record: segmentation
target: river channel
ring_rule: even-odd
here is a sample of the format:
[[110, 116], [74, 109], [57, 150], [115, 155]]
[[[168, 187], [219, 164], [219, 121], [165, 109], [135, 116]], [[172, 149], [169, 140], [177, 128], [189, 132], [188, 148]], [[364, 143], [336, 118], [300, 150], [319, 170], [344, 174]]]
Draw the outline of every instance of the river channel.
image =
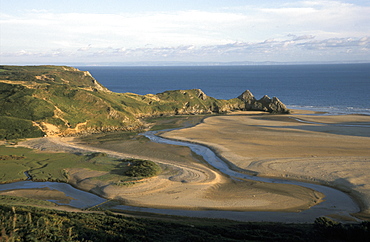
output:
[[[239, 221], [262, 222], [262, 221], [271, 222], [302, 223], [312, 223], [318, 217], [332, 215], [348, 217], [353, 217], [349, 214], [355, 213], [360, 211], [359, 207], [350, 196], [343, 192], [327, 186], [291, 180], [268, 178], [253, 176], [231, 170], [226, 163], [215, 154], [212, 150], [205, 146], [193, 143], [167, 139], [156, 135], [156, 132], [149, 131], [143, 134], [153, 142], [185, 146], [189, 147], [192, 151], [201, 156], [212, 166], [227, 175], [235, 179], [239, 178], [271, 183], [278, 183], [296, 185], [312, 189], [325, 195], [324, 201], [306, 210], [299, 212], [262, 212], [258, 211], [248, 212], [211, 210], [203, 211], [168, 209], [160, 209], [119, 205], [111, 207], [113, 209], [171, 215], [207, 218], [229, 219]], [[68, 184], [53, 182], [44, 182], [22, 181], [13, 183], [0, 185], [0, 191], [7, 190], [41, 188], [47, 188], [64, 192], [66, 196], [71, 198], [69, 203], [57, 201], [51, 201], [61, 205], [68, 205], [73, 207], [85, 209], [105, 202], [106, 200], [94, 194], [79, 190]]]

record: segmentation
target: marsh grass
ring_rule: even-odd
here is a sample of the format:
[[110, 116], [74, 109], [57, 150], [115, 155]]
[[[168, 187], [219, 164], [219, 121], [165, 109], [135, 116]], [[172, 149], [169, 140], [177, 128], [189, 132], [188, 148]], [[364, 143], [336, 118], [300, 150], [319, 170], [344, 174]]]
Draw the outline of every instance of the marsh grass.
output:
[[142, 136], [138, 136], [139, 132], [121, 131], [116, 131], [118, 132], [104, 133], [96, 134], [80, 137], [81, 141], [88, 143], [101, 143], [109, 141], [118, 141], [137, 140], [148, 140], [148, 139]]
[[[0, 159], [0, 183], [6, 183], [28, 179], [24, 173], [27, 172], [33, 181], [45, 181], [68, 182], [68, 174], [67, 170], [70, 168], [84, 168], [97, 171], [103, 171], [107, 173], [93, 178], [93, 179], [107, 182], [116, 185], [131, 185], [137, 183], [142, 177], [149, 177], [157, 175], [161, 172], [161, 168], [156, 163], [149, 161], [136, 160], [128, 159], [124, 160], [113, 158], [104, 153], [92, 153], [84, 155], [78, 155], [67, 153], [52, 153], [36, 152], [30, 149], [24, 148], [19, 148], [0, 146], [0, 151], [1, 157], [9, 159]], [[18, 157], [22, 157], [22, 159], [14, 159]]]
[[56, 206], [56, 204], [52, 202], [43, 200], [30, 198], [14, 196], [6, 195], [0, 195], [0, 204], [7, 205], [15, 206], [16, 205], [26, 205], [26, 206], [31, 204], [34, 206], [54, 207]]
[[19, 148], [0, 146], [0, 153], [3, 156], [14, 156], [25, 157], [22, 159], [12, 159], [0, 160], [0, 183], [6, 183], [19, 180], [26, 180], [27, 178], [24, 172], [28, 172], [34, 181], [58, 181], [67, 182], [67, 174], [65, 169], [72, 168], [85, 168], [100, 171], [112, 171], [121, 161], [111, 157], [105, 156], [78, 155], [67, 153], [52, 153], [36, 152], [30, 149], [24, 148]]
[[202, 122], [203, 119], [213, 115], [182, 115], [178, 116], [174, 116], [160, 117], [149, 118], [145, 119], [146, 122], [154, 124], [151, 128], [152, 131], [162, 130], [169, 129], [181, 128], [193, 126], [201, 122]]

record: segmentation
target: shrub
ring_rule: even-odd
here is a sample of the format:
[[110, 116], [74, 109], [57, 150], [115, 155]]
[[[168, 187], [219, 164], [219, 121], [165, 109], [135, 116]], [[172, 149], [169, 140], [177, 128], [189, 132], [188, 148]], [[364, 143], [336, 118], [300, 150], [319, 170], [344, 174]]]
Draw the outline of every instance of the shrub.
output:
[[0, 224], [1, 231], [0, 232], [0, 241], [72, 241], [76, 238], [76, 234], [74, 233], [73, 228], [67, 225], [68, 220], [60, 216], [54, 216], [50, 215], [42, 216], [34, 216], [31, 212], [25, 213], [18, 213], [15, 207], [12, 207], [12, 211], [6, 211], [0, 210], [1, 219]]
[[128, 176], [137, 177], [151, 177], [157, 175], [161, 172], [161, 169], [159, 165], [158, 165], [154, 162], [146, 160], [127, 160], [129, 163], [129, 170], [124, 173]]
[[331, 228], [339, 225], [339, 223], [327, 217], [319, 217], [315, 219], [314, 223], [316, 227], [321, 228]]
[[20, 160], [25, 158], [24, 156], [12, 155], [0, 155], [0, 160]]
[[100, 157], [105, 157], [108, 155], [106, 153], [100, 152], [95, 152], [91, 154], [90, 155], [91, 158]]

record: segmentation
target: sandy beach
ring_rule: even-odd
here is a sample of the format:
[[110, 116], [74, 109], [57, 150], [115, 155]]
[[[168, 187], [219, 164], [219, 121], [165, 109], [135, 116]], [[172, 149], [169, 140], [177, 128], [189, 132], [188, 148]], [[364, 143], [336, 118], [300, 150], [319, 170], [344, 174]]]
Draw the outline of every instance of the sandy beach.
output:
[[370, 154], [370, 117], [362, 115], [315, 116], [308, 112], [296, 110], [291, 115], [273, 115], [243, 112], [233, 113], [232, 115], [211, 117], [207, 118], [200, 124], [190, 128], [172, 131], [163, 134], [164, 137], [201, 143], [210, 147], [227, 160], [236, 169], [255, 172], [260, 176], [279, 177], [311, 181], [329, 185], [347, 192], [361, 202], [363, 214], [369, 214], [370, 200]]
[[[159, 144], [150, 142], [143, 144], [128, 142], [124, 142], [100, 144], [95, 147], [87, 146], [68, 138], [54, 138], [53, 142], [85, 150], [97, 152], [103, 152], [122, 158], [129, 157], [152, 160], [160, 164], [164, 171], [160, 176], [144, 179], [131, 186], [118, 186], [96, 179], [103, 173], [86, 169], [68, 169], [69, 183], [81, 189], [95, 193], [105, 198], [117, 200], [126, 205], [146, 207], [179, 209], [202, 210], [261, 211], [284, 211], [295, 212], [307, 209], [320, 202], [323, 197], [321, 193], [300, 186], [281, 184], [269, 184], [260, 182], [244, 181], [236, 181], [214, 170], [196, 157], [187, 147]], [[133, 146], [142, 151], [136, 152]]]
[[[208, 117], [201, 123], [193, 127], [170, 131], [160, 135], [169, 138], [199, 143], [210, 147], [228, 162], [233, 169], [262, 176], [295, 179], [329, 185], [349, 193], [361, 203], [362, 216], [368, 216], [370, 199], [370, 177], [368, 176], [370, 168], [370, 117], [358, 115], [328, 116], [315, 116], [310, 112], [296, 111], [288, 115], [273, 115], [257, 112], [238, 112], [227, 115]], [[81, 168], [67, 169], [70, 184], [83, 190], [95, 193], [105, 198], [119, 200], [121, 204], [144, 207], [197, 210], [262, 211], [275, 211], [296, 212], [305, 210], [325, 200], [324, 195], [311, 189], [294, 185], [265, 183], [247, 180], [234, 180], [212, 168], [187, 147], [149, 142], [139, 139], [97, 142], [87, 143], [75, 138], [48, 137], [26, 141], [19, 145], [50, 152], [104, 152], [114, 157], [148, 159], [156, 162], [162, 166], [163, 172], [158, 176], [142, 180], [130, 186], [118, 186], [110, 182], [98, 179], [104, 172]]]
[[259, 211], [277, 211], [296, 212], [304, 210], [321, 202], [323, 198], [322, 194], [311, 189], [294, 185], [282, 184], [271, 184], [246, 180], [242, 181], [237, 181], [215, 170], [187, 147], [146, 142], [140, 140], [116, 141], [97, 143], [85, 143], [78, 139], [70, 137], [49, 137], [38, 139], [32, 139], [19, 144], [19, 145], [48, 152], [103, 152], [118, 158], [131, 158], [148, 159], [156, 162], [162, 166], [163, 173], [158, 176], [142, 180], [131, 186], [118, 186], [108, 181], [103, 181], [97, 178], [106, 173], [82, 168], [66, 169], [69, 177], [68, 182], [77, 188], [97, 194], [105, 198], [117, 200], [126, 205], [159, 208], [202, 210]]

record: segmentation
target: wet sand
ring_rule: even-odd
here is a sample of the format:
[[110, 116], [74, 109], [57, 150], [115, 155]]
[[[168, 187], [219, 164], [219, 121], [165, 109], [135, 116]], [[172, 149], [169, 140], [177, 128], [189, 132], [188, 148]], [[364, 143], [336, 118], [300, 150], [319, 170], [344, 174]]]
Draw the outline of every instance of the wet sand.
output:
[[[169, 132], [161, 134], [166, 137], [205, 144], [213, 149], [228, 161], [235, 169], [253, 172], [261, 176], [269, 176], [303, 180], [328, 184], [349, 192], [361, 201], [365, 216], [369, 209], [370, 180], [369, 176], [370, 138], [369, 130], [370, 118], [366, 116], [351, 115], [341, 116], [319, 116], [303, 115], [297, 112], [291, 115], [272, 115], [256, 112], [239, 112], [228, 115], [208, 117], [200, 124], [193, 127]], [[284, 211], [295, 212], [305, 210], [325, 199], [322, 194], [307, 188], [292, 185], [233, 180], [208, 166], [202, 159], [191, 152], [189, 148], [135, 140], [98, 143], [84, 143], [77, 139], [70, 138], [50, 137], [51, 138], [35, 139], [21, 144], [46, 151], [88, 152], [104, 152], [119, 158], [135, 158], [152, 160], [160, 164], [165, 171], [159, 176], [143, 180], [131, 186], [118, 186], [106, 181], [96, 179], [102, 173], [86, 169], [69, 169], [69, 183], [80, 189], [92, 192], [106, 198], [119, 200], [122, 204], [145, 207], [200, 210], [263, 211]]]
[[[158, 163], [163, 167], [164, 171], [160, 176], [140, 180], [135, 185], [119, 186], [97, 179], [97, 172], [86, 169], [71, 169], [68, 171], [69, 177], [69, 183], [81, 189], [93, 192], [105, 198], [117, 200], [126, 205], [144, 207], [198, 210], [220, 210], [243, 211], [280, 211], [295, 212], [307, 209], [312, 206], [322, 201], [323, 195], [310, 189], [292, 185], [280, 184], [271, 184], [259, 182], [245, 181], [235, 181], [226, 176], [195, 160], [191, 161], [179, 161], [164, 157], [156, 153], [156, 157], [136, 156], [131, 155], [131, 157], [146, 159], [150, 159]], [[171, 152], [172, 147], [176, 157], [176, 152], [183, 154], [183, 150], [188, 150], [184, 147], [170, 146], [170, 149], [166, 148], [166, 153]], [[120, 150], [119, 145], [110, 148], [116, 152]]]
[[73, 138], [48, 137], [50, 138], [34, 139], [20, 144], [33, 148], [41, 149], [45, 152], [57, 151], [80, 152], [104, 152], [110, 155], [121, 158], [133, 158], [148, 159], [156, 162], [162, 166], [164, 172], [159, 176], [142, 180], [133, 185], [123, 186], [118, 186], [108, 181], [103, 181], [97, 178], [105, 173], [81, 168], [68, 169], [69, 183], [78, 188], [95, 193], [105, 198], [119, 200], [122, 204], [136, 206], [160, 208], [199, 210], [263, 211], [276, 211], [295, 212], [304, 210], [322, 201], [324, 195], [311, 189], [293, 185], [283, 184], [272, 184], [253, 181], [236, 181], [212, 168], [198, 156], [191, 152], [189, 148], [185, 147], [133, 140], [108, 142], [97, 144], [87, 144]]
[[205, 119], [203, 123], [191, 128], [171, 131], [163, 134], [164, 137], [199, 143], [209, 146], [227, 160], [237, 169], [254, 172], [261, 176], [280, 177], [318, 182], [330, 185], [348, 192], [362, 203], [362, 209], [364, 214], [370, 213], [370, 155], [370, 116], [355, 115], [322, 116], [304, 115], [304, 111], [296, 111], [290, 115], [271, 115], [259, 113], [239, 112], [232, 115], [211, 117]]

